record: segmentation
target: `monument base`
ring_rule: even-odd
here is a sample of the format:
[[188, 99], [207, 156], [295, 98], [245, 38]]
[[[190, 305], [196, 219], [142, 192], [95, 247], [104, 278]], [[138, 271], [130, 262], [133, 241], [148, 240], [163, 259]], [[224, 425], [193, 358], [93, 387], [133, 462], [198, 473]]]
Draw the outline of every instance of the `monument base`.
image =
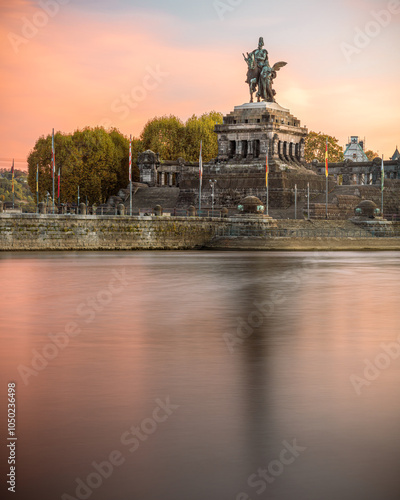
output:
[[244, 104], [237, 106], [233, 107], [235, 111], [245, 109], [252, 109], [263, 110], [267, 109], [289, 113], [290, 113], [290, 109], [284, 108], [277, 103], [275, 102], [270, 102], [262, 101], [260, 102], [244, 103]]
[[275, 102], [263, 102], [244, 103], [234, 107], [234, 110], [223, 118], [223, 123], [215, 126], [215, 131], [218, 137], [218, 154], [217, 161], [224, 162], [235, 162], [239, 161], [257, 163], [264, 162], [268, 150], [269, 161], [280, 160], [287, 163], [299, 164], [304, 162], [304, 152], [305, 138], [308, 133], [307, 128], [301, 126], [300, 121], [290, 113], [289, 109], [283, 107]]

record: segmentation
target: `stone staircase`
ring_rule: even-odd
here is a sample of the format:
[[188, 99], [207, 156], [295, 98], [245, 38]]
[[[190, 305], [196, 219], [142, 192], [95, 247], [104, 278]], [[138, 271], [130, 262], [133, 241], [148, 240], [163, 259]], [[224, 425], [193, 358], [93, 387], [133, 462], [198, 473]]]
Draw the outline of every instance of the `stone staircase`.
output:
[[[179, 188], [175, 187], [155, 187], [151, 188], [138, 188], [133, 197], [133, 202], [132, 204], [134, 209], [143, 209], [147, 208], [152, 209], [157, 205], [161, 205], [162, 209], [172, 209], [178, 207]], [[129, 207], [129, 196], [125, 202], [125, 206]]]

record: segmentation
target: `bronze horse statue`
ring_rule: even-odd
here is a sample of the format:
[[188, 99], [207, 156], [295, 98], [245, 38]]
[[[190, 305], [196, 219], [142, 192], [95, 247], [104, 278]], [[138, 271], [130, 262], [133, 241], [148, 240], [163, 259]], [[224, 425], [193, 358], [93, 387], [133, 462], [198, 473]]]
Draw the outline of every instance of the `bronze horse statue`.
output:
[[247, 58], [243, 53], [243, 56], [248, 66], [246, 82], [249, 86], [250, 96], [250, 102], [253, 103], [253, 94], [258, 87], [257, 94], [257, 102], [261, 102], [261, 99], [268, 102], [275, 102], [274, 97], [276, 93], [272, 88], [272, 82], [276, 77], [277, 71], [288, 63], [284, 62], [279, 62], [274, 64], [272, 68], [267, 64], [260, 69], [255, 60], [255, 55], [253, 51], [251, 54], [247, 53]]
[[[247, 77], [245, 83], [249, 84], [250, 98], [250, 102], [253, 102], [253, 94], [256, 90], [260, 74], [260, 70], [256, 64], [254, 52], [251, 53], [247, 53], [247, 58], [243, 53], [243, 56], [248, 66]], [[260, 101], [258, 94], [258, 101]]]

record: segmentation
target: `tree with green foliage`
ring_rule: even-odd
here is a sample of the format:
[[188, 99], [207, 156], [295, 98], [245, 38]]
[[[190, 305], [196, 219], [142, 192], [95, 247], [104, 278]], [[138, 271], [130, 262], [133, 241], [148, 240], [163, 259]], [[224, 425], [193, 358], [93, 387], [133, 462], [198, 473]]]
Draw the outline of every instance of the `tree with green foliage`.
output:
[[199, 157], [199, 151], [200, 141], [202, 141], [202, 151], [203, 161], [207, 162], [214, 158], [216, 158], [218, 154], [218, 146], [217, 135], [214, 130], [216, 124], [221, 124], [223, 119], [222, 114], [214, 111], [198, 116], [194, 115], [187, 120], [185, 124], [185, 154], [184, 158], [189, 161], [198, 161]]
[[118, 162], [118, 156], [115, 145], [108, 133], [102, 128], [96, 128], [94, 129], [87, 128], [75, 131], [72, 137], [72, 142], [78, 153], [78, 157], [79, 161], [71, 168], [62, 171], [64, 184], [71, 188], [75, 188], [75, 192], [68, 192], [67, 198], [71, 199], [76, 198], [76, 188], [79, 184], [80, 190], [80, 194], [83, 200], [87, 197], [90, 203], [97, 202], [104, 203], [110, 195], [114, 194], [119, 188], [117, 181], [117, 170], [122, 167]]
[[[117, 155], [117, 161], [121, 165], [117, 172], [118, 182], [119, 184], [123, 184], [127, 178], [129, 180], [129, 142], [116, 128], [109, 130], [109, 134], [116, 147]], [[139, 181], [140, 175], [137, 161], [138, 155], [142, 150], [142, 144], [140, 140], [132, 138], [132, 181]]]
[[[63, 134], [59, 132], [55, 135], [56, 176], [55, 185], [57, 187], [57, 177], [59, 169], [61, 173], [61, 202], [76, 203], [79, 185], [81, 199], [90, 203], [104, 203], [111, 194], [128, 185], [128, 166], [129, 140], [116, 129], [107, 132], [101, 127], [91, 128], [87, 127], [72, 134]], [[51, 147], [52, 139], [49, 135], [38, 139], [28, 158], [28, 181], [32, 192], [36, 192], [36, 169], [39, 164], [39, 200], [44, 200], [48, 191], [52, 196], [52, 188]], [[133, 172], [133, 180], [138, 180], [139, 176], [137, 168]], [[137, 150], [139, 141], [134, 139], [133, 143]]]
[[[79, 185], [81, 199], [90, 203], [102, 203], [128, 185], [129, 173], [129, 139], [114, 128], [106, 131], [103, 127], [87, 127], [72, 134], [55, 133], [55, 143], [56, 177], [54, 182], [57, 196], [57, 175], [61, 172], [61, 203], [70, 203], [77, 202], [78, 190]], [[188, 161], [198, 162], [199, 157], [200, 141], [202, 141], [203, 162], [207, 162], [216, 157], [218, 153], [217, 136], [214, 131], [215, 125], [223, 122], [222, 114], [214, 111], [199, 116], [193, 115], [184, 123], [177, 117], [172, 115], [153, 118], [147, 122], [139, 139], [132, 139], [132, 181], [139, 181], [139, 172], [137, 161], [139, 153], [148, 149], [160, 154], [161, 160], [176, 160], [181, 157]], [[48, 192], [52, 197], [52, 136], [48, 135], [38, 139], [28, 157], [28, 183], [36, 198], [36, 170], [39, 165], [39, 199], [43, 202]]]
[[[21, 206], [24, 211], [34, 212], [36, 209], [36, 197], [33, 196], [28, 184], [27, 172], [15, 169], [14, 174], [14, 202], [16, 206]], [[12, 175], [11, 170], [1, 169], [0, 172], [0, 201], [11, 203], [13, 199], [12, 190]]]
[[159, 153], [162, 160], [175, 160], [179, 157], [183, 157], [185, 150], [185, 127], [181, 120], [175, 116], [171, 115], [169, 116], [155, 117], [147, 122], [141, 134], [141, 139], [143, 150], [151, 150], [156, 153]]
[[334, 137], [324, 134], [320, 132], [318, 133], [311, 131], [308, 135], [305, 142], [305, 158], [306, 162], [310, 163], [315, 159], [319, 162], [325, 162], [325, 157], [326, 143], [328, 140], [328, 162], [340, 162], [344, 160], [343, 148], [338, 144], [338, 140]]
[[147, 123], [144, 128], [141, 135], [141, 144], [143, 151], [149, 149], [156, 153], [159, 153], [161, 160], [175, 160], [182, 156], [185, 160], [195, 162], [199, 160], [200, 141], [202, 141], [203, 161], [206, 162], [217, 156], [218, 152], [218, 147], [217, 136], [214, 131], [215, 125], [222, 123], [222, 114], [214, 111], [199, 116], [192, 115], [184, 124], [180, 119], [173, 115], [154, 118]]

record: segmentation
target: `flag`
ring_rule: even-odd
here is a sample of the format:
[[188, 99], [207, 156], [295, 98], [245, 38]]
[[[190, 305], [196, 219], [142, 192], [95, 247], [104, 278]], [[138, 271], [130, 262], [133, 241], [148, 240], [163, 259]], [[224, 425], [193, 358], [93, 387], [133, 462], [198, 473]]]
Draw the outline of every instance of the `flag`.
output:
[[266, 160], [266, 177], [265, 179], [266, 183], [266, 187], [268, 187], [268, 176], [269, 172], [268, 157], [268, 151], [267, 149]]
[[327, 178], [328, 176], [328, 141], [326, 141], [326, 145], [325, 158], [325, 174]]
[[201, 140], [200, 147], [199, 164], [199, 174], [200, 186], [202, 183], [203, 170], [202, 155], [202, 142]]
[[382, 155], [381, 168], [381, 189], [382, 193], [384, 189], [384, 177], [385, 179], [384, 166], [383, 157]]
[[38, 194], [39, 190], [39, 165], [37, 165], [36, 180], [36, 191]]
[[57, 198], [60, 199], [60, 182], [61, 178], [60, 173], [60, 169], [59, 167], [58, 174], [58, 191]]
[[12, 179], [12, 193], [14, 193], [14, 160], [13, 158], [12, 169], [11, 167]]
[[132, 136], [130, 136], [129, 147], [129, 182], [133, 181], [132, 180]]
[[54, 139], [54, 129], [53, 127], [52, 134], [52, 178], [56, 177], [55, 176], [55, 156]]

